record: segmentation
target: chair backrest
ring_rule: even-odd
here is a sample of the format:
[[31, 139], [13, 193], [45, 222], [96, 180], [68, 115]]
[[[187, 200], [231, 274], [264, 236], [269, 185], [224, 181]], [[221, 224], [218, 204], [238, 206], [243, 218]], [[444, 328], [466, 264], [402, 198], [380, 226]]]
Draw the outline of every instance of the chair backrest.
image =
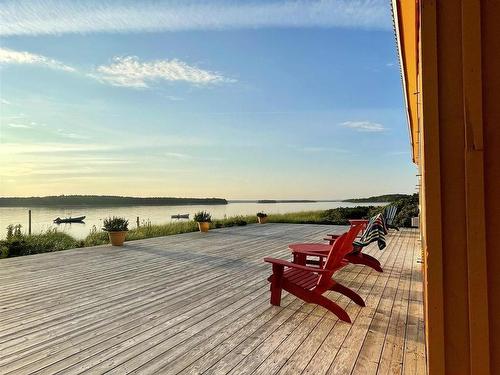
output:
[[358, 247], [363, 247], [375, 241], [377, 241], [381, 250], [385, 247], [385, 236], [387, 233], [387, 228], [385, 223], [385, 219], [383, 214], [378, 214], [371, 218], [363, 234], [360, 239], [356, 240], [353, 244], [353, 246]]
[[343, 234], [335, 240], [330, 250], [325, 262], [324, 267], [325, 270], [331, 271], [329, 272], [322, 273], [318, 281], [317, 285], [318, 287], [323, 286], [328, 288], [331, 283], [331, 277], [334, 272], [340, 267], [343, 260], [346, 255], [352, 251], [352, 244], [354, 240], [359, 232], [363, 224], [357, 224], [350, 227], [348, 232]]
[[[349, 236], [352, 236], [352, 241], [344, 241], [343, 245], [343, 249], [345, 250], [347, 254], [353, 251], [354, 249], [354, 242], [358, 235], [363, 229], [363, 224], [356, 224], [351, 226], [349, 233]], [[370, 220], [367, 225], [367, 228], [370, 224]]]
[[397, 207], [393, 205], [388, 205], [384, 210], [384, 217], [386, 225], [392, 225], [396, 215], [397, 209]]

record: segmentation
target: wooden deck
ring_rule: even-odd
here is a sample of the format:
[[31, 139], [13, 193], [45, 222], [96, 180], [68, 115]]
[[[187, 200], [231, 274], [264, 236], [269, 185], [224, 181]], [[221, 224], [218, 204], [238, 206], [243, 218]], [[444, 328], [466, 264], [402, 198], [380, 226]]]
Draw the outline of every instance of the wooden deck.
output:
[[0, 260], [0, 325], [0, 374], [55, 373], [164, 374], [352, 374], [426, 374], [425, 361], [421, 271], [417, 259], [420, 254], [417, 230], [391, 232], [386, 250], [380, 251], [371, 245], [368, 252], [381, 260], [385, 273], [378, 273], [366, 267], [350, 265], [340, 272], [337, 279], [357, 291], [366, 301], [366, 308], [361, 308], [335, 293], [328, 295], [347, 310], [353, 320], [353, 325], [342, 322], [322, 308], [305, 303], [284, 292], [282, 308], [269, 305], [269, 284], [265, 281], [272, 268], [261, 260], [268, 255], [289, 259], [287, 244], [294, 242], [320, 241], [326, 232], [341, 231], [342, 227], [310, 225], [268, 224], [215, 230], [207, 234], [193, 233], [125, 243], [124, 248], [97, 247]]

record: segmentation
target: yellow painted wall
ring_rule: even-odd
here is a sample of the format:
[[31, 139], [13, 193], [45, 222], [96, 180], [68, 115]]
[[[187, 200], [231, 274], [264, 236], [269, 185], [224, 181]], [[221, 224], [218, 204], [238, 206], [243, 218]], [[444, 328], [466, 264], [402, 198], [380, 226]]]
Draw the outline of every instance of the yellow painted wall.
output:
[[[419, 166], [422, 174], [421, 202], [422, 242], [424, 249], [424, 281], [426, 334], [429, 370], [431, 374], [500, 374], [500, 186], [500, 21], [500, 1], [476, 0], [437, 1], [430, 0], [409, 1], [393, 1], [401, 55], [411, 56], [412, 45], [403, 39], [410, 34], [407, 29], [416, 28], [418, 52], [416, 59], [402, 59], [406, 83], [413, 78], [418, 84], [418, 99], [416, 105], [409, 105], [409, 118], [419, 119], [410, 124], [412, 133], [418, 135]], [[416, 2], [415, 16], [402, 16], [401, 12], [410, 12]], [[417, 19], [418, 23], [407, 22], [413, 18]]]

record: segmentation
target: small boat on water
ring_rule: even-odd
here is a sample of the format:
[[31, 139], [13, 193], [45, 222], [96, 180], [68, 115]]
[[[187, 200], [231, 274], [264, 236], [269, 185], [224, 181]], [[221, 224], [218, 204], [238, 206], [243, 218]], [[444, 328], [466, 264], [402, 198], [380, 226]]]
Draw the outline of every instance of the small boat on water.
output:
[[52, 221], [57, 224], [66, 223], [82, 223], [86, 216], [81, 216], [79, 217], [75, 217], [63, 218], [57, 217], [57, 218]]
[[189, 214], [179, 214], [175, 215], [171, 215], [171, 218], [174, 219], [189, 219]]

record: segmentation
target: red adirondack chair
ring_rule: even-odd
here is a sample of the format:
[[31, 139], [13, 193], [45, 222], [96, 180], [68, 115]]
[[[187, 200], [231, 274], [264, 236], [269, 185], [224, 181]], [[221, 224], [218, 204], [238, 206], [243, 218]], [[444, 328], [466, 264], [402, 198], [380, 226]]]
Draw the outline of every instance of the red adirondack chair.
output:
[[[369, 222], [369, 220], [365, 219], [349, 219], [350, 226], [352, 227], [358, 224], [361, 224], [362, 226], [360, 230], [359, 235], [362, 235], [364, 230], [366, 229]], [[333, 244], [333, 240], [340, 236], [338, 235], [340, 234], [326, 234], [327, 238], [323, 239], [326, 240], [330, 241], [330, 244]]]
[[347, 264], [343, 259], [345, 255], [342, 251], [344, 241], [353, 241], [355, 237], [351, 231], [340, 236], [331, 247], [323, 268], [317, 267], [311, 267], [300, 264], [289, 262], [281, 259], [265, 258], [264, 261], [271, 263], [273, 268], [273, 274], [267, 279], [271, 284], [271, 296], [270, 303], [279, 307], [281, 300], [281, 294], [283, 289], [309, 303], [314, 303], [324, 307], [333, 313], [342, 320], [351, 324], [350, 318], [346, 311], [337, 304], [324, 296], [323, 295], [326, 291], [331, 290], [338, 292], [348, 297], [360, 306], [366, 306], [363, 300], [357, 293], [337, 282], [332, 277], [335, 272]]
[[[290, 244], [289, 247], [293, 254], [293, 262], [304, 265], [317, 265], [322, 268], [324, 260], [328, 255], [330, 249], [334, 242], [339, 236], [332, 234], [330, 238], [324, 238], [329, 241], [329, 244], [313, 243], [304, 243]], [[353, 246], [352, 241], [348, 242], [343, 243], [346, 248], [344, 250], [346, 254], [344, 260], [350, 263], [368, 266], [379, 272], [383, 272], [380, 262], [375, 258], [362, 252], [362, 248], [355, 246]], [[356, 220], [356, 222], [352, 223], [349, 231], [353, 230], [355, 233], [354, 239], [362, 230], [366, 229], [366, 220]], [[312, 256], [316, 259], [311, 259]]]

